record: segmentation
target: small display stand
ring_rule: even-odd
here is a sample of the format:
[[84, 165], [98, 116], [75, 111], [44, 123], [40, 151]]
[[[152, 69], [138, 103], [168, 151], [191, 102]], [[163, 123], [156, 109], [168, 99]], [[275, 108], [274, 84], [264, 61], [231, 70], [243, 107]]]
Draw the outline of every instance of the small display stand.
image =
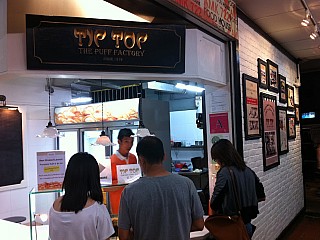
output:
[[49, 236], [49, 232], [48, 219], [49, 211], [55, 199], [59, 197], [62, 193], [62, 189], [56, 190], [50, 190], [42, 191], [44, 190], [39, 191], [38, 188], [32, 188], [29, 194], [29, 205], [30, 227], [30, 232], [31, 240], [47, 240]]

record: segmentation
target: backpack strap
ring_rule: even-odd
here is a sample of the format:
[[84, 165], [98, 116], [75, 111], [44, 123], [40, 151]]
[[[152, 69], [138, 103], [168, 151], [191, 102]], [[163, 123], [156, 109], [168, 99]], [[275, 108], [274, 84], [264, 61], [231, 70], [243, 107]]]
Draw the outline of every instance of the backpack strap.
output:
[[232, 187], [236, 201], [237, 210], [239, 214], [240, 215], [241, 215], [240, 208], [240, 204], [238, 190], [235, 177], [234, 178], [234, 173], [232, 169], [229, 167], [228, 166], [229, 175], [230, 173], [232, 183]]

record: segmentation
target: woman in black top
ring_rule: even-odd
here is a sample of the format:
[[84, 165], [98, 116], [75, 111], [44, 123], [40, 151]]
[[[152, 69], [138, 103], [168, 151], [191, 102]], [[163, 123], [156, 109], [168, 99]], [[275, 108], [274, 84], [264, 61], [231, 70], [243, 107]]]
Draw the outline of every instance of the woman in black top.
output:
[[212, 146], [211, 153], [212, 158], [220, 165], [220, 169], [217, 173], [217, 175], [213, 194], [210, 202], [210, 206], [214, 212], [226, 215], [236, 215], [238, 214], [236, 197], [234, 196], [234, 192], [232, 188], [232, 181], [229, 169], [233, 172], [238, 192], [241, 215], [246, 226], [248, 234], [251, 238], [255, 229], [255, 226], [251, 224], [251, 220], [257, 217], [258, 212], [258, 201], [262, 201], [265, 200], [265, 196], [263, 186], [253, 170], [246, 166], [244, 161], [229, 140], [221, 139]]

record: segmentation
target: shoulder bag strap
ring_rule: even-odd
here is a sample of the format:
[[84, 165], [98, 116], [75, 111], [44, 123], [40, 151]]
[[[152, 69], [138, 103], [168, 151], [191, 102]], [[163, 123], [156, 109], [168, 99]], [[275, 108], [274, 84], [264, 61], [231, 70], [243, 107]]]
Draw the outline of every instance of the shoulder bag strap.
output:
[[240, 204], [238, 190], [236, 183], [236, 178], [235, 180], [234, 174], [232, 169], [228, 167], [229, 175], [230, 173], [232, 183], [232, 187], [236, 200], [237, 210], [240, 215], [241, 215], [240, 208]]

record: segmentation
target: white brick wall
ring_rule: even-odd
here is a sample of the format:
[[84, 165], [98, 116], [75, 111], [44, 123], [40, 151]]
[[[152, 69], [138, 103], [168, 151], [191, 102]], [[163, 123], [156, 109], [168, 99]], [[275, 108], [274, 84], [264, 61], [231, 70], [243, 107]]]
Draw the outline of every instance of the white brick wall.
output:
[[[302, 171], [300, 127], [298, 124], [296, 130], [296, 140], [289, 140], [289, 153], [280, 156], [280, 165], [265, 172], [263, 170], [262, 139], [252, 140], [244, 140], [244, 157], [247, 164], [250, 167], [257, 173], [264, 185], [266, 194], [266, 201], [259, 204], [260, 213], [257, 218], [252, 223], [258, 226], [253, 239], [258, 240], [271, 240], [276, 239], [304, 206], [303, 180]], [[238, 20], [239, 29], [239, 45], [240, 67], [241, 77], [243, 72], [258, 79], [257, 64], [258, 57], [264, 60], [269, 59], [278, 64], [279, 68], [279, 73], [286, 77], [287, 83], [293, 86], [293, 82], [297, 75], [295, 63], [290, 60], [270, 43], [240, 19]], [[267, 90], [259, 90], [275, 96], [279, 99], [278, 95]], [[295, 103], [299, 103], [298, 93], [296, 89], [295, 94]]]

